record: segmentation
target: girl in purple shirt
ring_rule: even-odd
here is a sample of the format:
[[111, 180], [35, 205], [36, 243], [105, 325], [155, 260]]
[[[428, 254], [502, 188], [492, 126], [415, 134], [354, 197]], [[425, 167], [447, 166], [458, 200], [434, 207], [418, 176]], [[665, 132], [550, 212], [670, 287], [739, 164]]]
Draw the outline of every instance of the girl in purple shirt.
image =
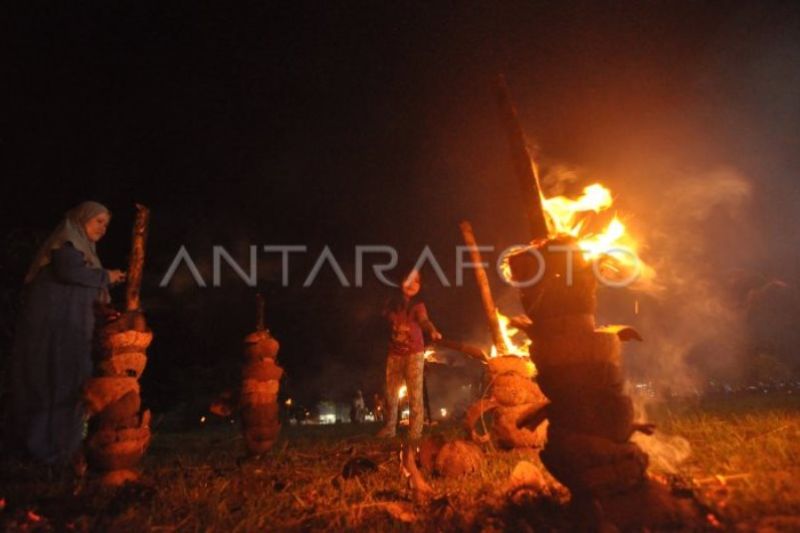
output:
[[424, 340], [423, 333], [427, 333], [433, 341], [443, 338], [428, 317], [424, 303], [414, 298], [420, 292], [420, 277], [418, 271], [412, 271], [402, 284], [402, 295], [390, 302], [384, 312], [392, 331], [387, 358], [386, 377], [386, 424], [377, 435], [381, 437], [394, 437], [396, 432], [399, 391], [405, 381], [407, 388], [410, 406], [409, 439], [413, 440], [421, 438], [424, 418], [423, 399]]

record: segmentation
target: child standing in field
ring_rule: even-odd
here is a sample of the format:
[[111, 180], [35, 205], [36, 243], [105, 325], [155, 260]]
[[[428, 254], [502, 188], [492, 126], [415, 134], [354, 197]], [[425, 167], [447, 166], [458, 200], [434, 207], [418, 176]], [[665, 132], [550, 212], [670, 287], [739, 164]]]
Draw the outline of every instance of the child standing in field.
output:
[[423, 398], [424, 341], [423, 332], [428, 333], [432, 341], [439, 340], [442, 336], [428, 317], [426, 308], [423, 302], [416, 298], [421, 288], [419, 272], [413, 270], [402, 284], [401, 293], [391, 300], [384, 311], [384, 316], [388, 321], [392, 330], [387, 358], [386, 375], [386, 424], [377, 435], [381, 437], [394, 437], [396, 433], [397, 419], [398, 393], [404, 382], [407, 386], [410, 410], [409, 439], [413, 440], [421, 437], [424, 419]]

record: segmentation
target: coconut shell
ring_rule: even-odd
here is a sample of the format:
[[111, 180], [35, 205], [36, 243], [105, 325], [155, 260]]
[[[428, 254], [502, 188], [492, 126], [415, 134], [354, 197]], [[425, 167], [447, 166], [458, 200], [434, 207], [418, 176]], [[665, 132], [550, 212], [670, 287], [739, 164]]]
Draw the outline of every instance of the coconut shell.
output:
[[465, 418], [465, 428], [469, 433], [472, 439], [477, 442], [486, 442], [490, 439], [488, 435], [482, 435], [478, 434], [475, 427], [481, 419], [488, 413], [498, 408], [498, 403], [493, 397], [486, 400], [481, 399], [472, 404], [468, 409]]
[[139, 462], [144, 454], [145, 449], [132, 449], [132, 451], [117, 451], [121, 446], [117, 445], [113, 445], [107, 449], [95, 450], [89, 449], [87, 452], [87, 461], [92, 468], [98, 470], [109, 470], [130, 469], [135, 467]]
[[617, 492], [632, 488], [640, 484], [644, 479], [647, 463], [640, 461], [635, 458], [631, 458], [607, 465], [603, 465], [589, 469], [581, 473], [581, 483], [590, 491], [595, 494]]
[[582, 395], [576, 395], [568, 400], [562, 400], [554, 401], [548, 408], [548, 414], [551, 425], [557, 429], [570, 431], [605, 438], [618, 443], [624, 443], [629, 439], [633, 431], [634, 412], [632, 399], [627, 395], [611, 392], [597, 392], [589, 390]]
[[128, 376], [140, 378], [146, 366], [147, 358], [143, 352], [126, 352], [113, 355], [109, 358], [98, 362], [97, 367], [100, 374], [107, 376]]
[[537, 382], [545, 395], [553, 401], [570, 401], [574, 398], [584, 396], [590, 391], [601, 391], [619, 393], [623, 393], [625, 381], [621, 366], [610, 363], [586, 363], [584, 364], [558, 365], [540, 365], [538, 369]]
[[447, 477], [454, 477], [466, 475], [477, 471], [483, 467], [485, 460], [482, 450], [475, 444], [471, 442], [460, 440], [456, 440], [444, 444], [437, 455], [435, 462], [435, 471], [440, 475]]
[[424, 471], [431, 472], [434, 470], [436, 457], [446, 441], [442, 435], [436, 434], [438, 435], [432, 435], [426, 438], [420, 443], [419, 452], [419, 461]]
[[510, 492], [523, 487], [529, 488], [538, 491], [544, 490], [548, 483], [541, 466], [537, 466], [528, 461], [519, 461], [515, 466], [511, 474], [505, 487], [506, 492]]
[[242, 419], [244, 428], [266, 426], [268, 427], [279, 423], [278, 416], [278, 406], [275, 402], [268, 404], [254, 404], [242, 407]]
[[260, 330], [249, 334], [244, 340], [244, 350], [246, 358], [252, 360], [274, 359], [277, 355], [280, 346], [278, 341], [270, 335], [268, 331]]
[[534, 428], [518, 427], [519, 421], [542, 408], [546, 403], [538, 403], [508, 407], [501, 407], [497, 409], [492, 427], [492, 431], [496, 438], [499, 446], [506, 449], [529, 447], [533, 448], [543, 446], [546, 439], [547, 421]]
[[491, 376], [507, 373], [513, 373], [526, 378], [532, 378], [535, 374], [536, 369], [530, 358], [526, 356], [522, 357], [518, 356], [500, 356], [488, 359], [488, 369]]
[[254, 454], [259, 454], [264, 453], [272, 447], [277, 439], [280, 431], [280, 424], [270, 426], [252, 427], [245, 430], [244, 434], [246, 447], [249, 453]]
[[118, 487], [126, 483], [135, 481], [139, 479], [139, 475], [135, 470], [123, 469], [121, 470], [113, 470], [102, 475], [99, 480], [100, 484], [107, 487]]
[[153, 337], [152, 331], [137, 331], [131, 329], [106, 336], [102, 341], [102, 346], [114, 354], [133, 352], [145, 353], [152, 341]]
[[95, 417], [98, 423], [104, 426], [116, 426], [125, 420], [129, 420], [137, 414], [141, 405], [141, 400], [139, 394], [135, 391], [131, 391], [107, 406]]
[[131, 468], [136, 465], [148, 447], [150, 440], [150, 432], [148, 428], [118, 431], [114, 432], [108, 431], [98, 432], [87, 442], [86, 450], [88, 463], [95, 469], [112, 470]]
[[534, 343], [531, 356], [538, 366], [544, 365], [551, 366], [594, 363], [610, 363], [616, 365], [621, 365], [621, 342], [619, 337], [616, 333], [605, 331], [594, 331], [586, 333], [578, 333], [556, 337], [545, 337]]
[[248, 380], [267, 381], [274, 380], [279, 381], [283, 373], [283, 369], [274, 363], [274, 361], [267, 359], [268, 360], [252, 362], [245, 364], [242, 370], [242, 378]]
[[547, 338], [589, 333], [595, 331], [596, 327], [595, 317], [591, 314], [574, 314], [545, 319], [541, 319], [531, 325], [530, 329], [535, 337], [535, 344]]
[[276, 380], [263, 381], [251, 380], [244, 380], [239, 404], [243, 405], [277, 403], [277, 397], [279, 389], [279, 382]]
[[249, 427], [244, 431], [245, 435], [254, 440], [271, 440], [277, 437], [282, 426], [278, 423], [267, 426], [257, 426]]
[[498, 403], [504, 406], [513, 406], [538, 402], [542, 402], [545, 400], [544, 396], [536, 383], [527, 378], [514, 374], [509, 373], [500, 375], [495, 378], [491, 385], [491, 396], [496, 399]]
[[97, 416], [89, 420], [89, 431], [92, 432], [107, 429], [117, 430], [134, 428], [139, 427], [140, 419], [138, 414], [131, 417], [112, 423], [102, 423], [97, 420]]
[[137, 379], [132, 377], [118, 377], [94, 377], [89, 379], [86, 384], [84, 390], [84, 398], [91, 414], [96, 414], [100, 412], [107, 406], [132, 391], [139, 395], [140, 388]]
[[612, 464], [631, 459], [635, 459], [645, 465], [647, 464], [648, 456], [633, 442], [617, 443], [605, 438], [554, 429], [551, 423], [548, 439], [543, 450], [540, 454], [541, 459], [552, 472], [561, 471], [568, 467], [572, 471], [579, 472], [602, 465]]

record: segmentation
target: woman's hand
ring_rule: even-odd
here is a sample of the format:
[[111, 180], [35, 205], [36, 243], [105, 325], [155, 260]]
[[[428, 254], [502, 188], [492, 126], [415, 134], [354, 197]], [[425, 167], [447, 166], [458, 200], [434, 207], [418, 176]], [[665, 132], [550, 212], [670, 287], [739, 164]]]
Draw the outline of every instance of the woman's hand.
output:
[[431, 336], [432, 341], [438, 341], [442, 339], [443, 337], [441, 333], [437, 330], [435, 330], [431, 333], [430, 338]]
[[109, 278], [110, 284], [114, 285], [125, 281], [127, 275], [126, 272], [119, 270], [107, 270]]

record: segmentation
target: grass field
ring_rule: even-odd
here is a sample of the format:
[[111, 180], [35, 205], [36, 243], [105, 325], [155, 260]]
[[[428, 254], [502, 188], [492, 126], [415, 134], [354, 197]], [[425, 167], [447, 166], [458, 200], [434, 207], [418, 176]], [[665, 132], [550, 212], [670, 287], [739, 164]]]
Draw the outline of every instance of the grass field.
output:
[[[0, 524], [5, 530], [193, 531], [370, 530], [493, 530], [570, 529], [564, 494], [558, 491], [534, 501], [509, 498], [504, 491], [511, 471], [520, 460], [539, 462], [532, 451], [488, 451], [485, 469], [459, 480], [428, 477], [438, 496], [424, 514], [413, 502], [399, 463], [400, 440], [380, 441], [371, 436], [377, 427], [345, 425], [286, 427], [281, 440], [268, 455], [257, 460], [244, 460], [237, 426], [220, 422], [179, 433], [157, 428], [153, 443], [142, 465], [142, 481], [114, 490], [101, 490], [90, 483], [77, 484], [42, 470], [6, 463], [0, 487], [3, 508]], [[680, 435], [691, 444], [691, 455], [670, 473], [670, 466], [654, 460], [653, 475], [679, 483], [719, 518], [723, 529], [797, 531], [800, 524], [800, 396], [743, 396], [699, 402], [672, 402], [651, 410], [651, 417], [667, 435]], [[378, 468], [347, 479], [342, 476], [343, 465], [355, 457], [369, 458]], [[456, 427], [439, 426], [433, 430], [456, 435]]]

